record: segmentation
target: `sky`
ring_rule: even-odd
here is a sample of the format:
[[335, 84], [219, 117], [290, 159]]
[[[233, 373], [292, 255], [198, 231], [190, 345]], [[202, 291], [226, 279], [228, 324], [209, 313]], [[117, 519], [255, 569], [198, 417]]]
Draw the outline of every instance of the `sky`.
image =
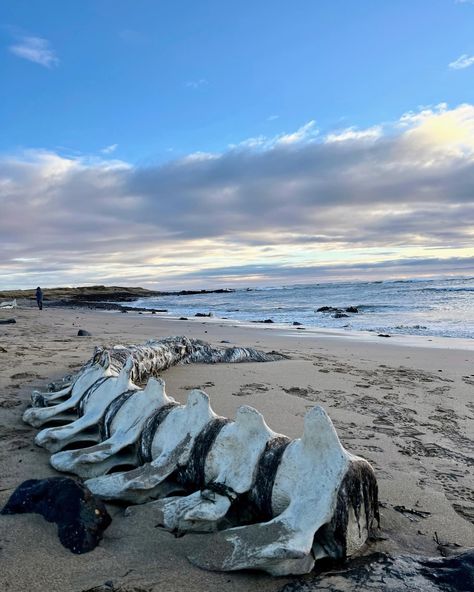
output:
[[5, 0], [0, 5], [0, 289], [96, 284], [142, 286], [155, 289], [242, 287], [330, 281], [474, 275], [474, 0], [262, 0], [244, 1], [84, 0], [80, 2]]

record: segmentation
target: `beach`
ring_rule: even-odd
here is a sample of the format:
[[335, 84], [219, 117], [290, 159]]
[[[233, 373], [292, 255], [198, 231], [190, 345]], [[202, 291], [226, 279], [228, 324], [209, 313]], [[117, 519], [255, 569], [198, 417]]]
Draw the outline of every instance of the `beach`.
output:
[[[94, 346], [138, 343], [174, 335], [185, 335], [219, 345], [226, 343], [282, 352], [290, 358], [278, 362], [177, 366], [163, 372], [167, 393], [183, 403], [192, 387], [208, 392], [213, 410], [232, 419], [239, 405], [255, 406], [272, 429], [294, 438], [301, 436], [304, 415], [315, 403], [325, 407], [347, 451], [365, 458], [375, 467], [381, 505], [381, 528], [363, 553], [381, 552], [442, 557], [474, 546], [474, 342], [462, 339], [397, 336], [389, 339], [372, 334], [332, 332], [201, 318], [181, 320], [156, 314], [123, 313], [65, 307], [48, 308], [46, 301], [43, 311], [22, 303], [17, 309], [0, 311], [0, 319], [15, 318], [17, 323], [0, 326], [0, 506], [4, 505], [16, 487], [23, 481], [59, 475], [48, 463], [50, 454], [32, 443], [37, 430], [21, 421], [33, 389], [45, 390], [47, 384], [77, 370], [90, 358]], [[73, 555], [59, 543], [55, 525], [34, 514], [0, 516], [0, 588], [6, 592], [37, 591], [85, 592], [89, 590], [158, 591], [164, 592], [188, 589], [200, 591], [243, 590], [278, 591], [295, 578], [276, 578], [260, 573], [218, 573], [202, 571], [189, 563], [185, 553], [195, 545], [203, 544], [203, 535], [188, 535], [178, 538], [156, 526], [151, 512], [144, 505], [126, 517], [123, 506], [109, 504], [108, 508], [113, 520], [98, 548], [84, 555]], [[91, 336], [77, 337], [79, 328], [90, 332]]]

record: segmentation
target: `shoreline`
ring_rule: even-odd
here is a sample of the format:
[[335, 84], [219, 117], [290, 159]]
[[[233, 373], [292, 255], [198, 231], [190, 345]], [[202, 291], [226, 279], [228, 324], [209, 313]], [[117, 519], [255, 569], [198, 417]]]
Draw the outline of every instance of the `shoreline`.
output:
[[[154, 291], [138, 287], [102, 286], [89, 286], [73, 288], [52, 288], [45, 291], [45, 307], [72, 307], [78, 309], [116, 311], [123, 313], [166, 314], [170, 319], [211, 318], [218, 322], [236, 324], [245, 326], [266, 325], [291, 332], [294, 327], [303, 333], [315, 333], [328, 336], [340, 335], [355, 339], [392, 339], [398, 343], [419, 346], [433, 344], [437, 347], [468, 349], [474, 346], [474, 318], [468, 311], [472, 310], [469, 299], [460, 299], [458, 309], [452, 299], [452, 294], [472, 291], [473, 287], [426, 287], [421, 292], [442, 290], [446, 295], [436, 301], [434, 317], [430, 312], [431, 304], [424, 299], [419, 314], [415, 314], [397, 292], [389, 294], [392, 299], [387, 301], [387, 295], [367, 292], [346, 294], [343, 299], [347, 302], [342, 305], [337, 294], [323, 295], [313, 292], [320, 284], [296, 287], [313, 290], [309, 293], [310, 300], [286, 299], [285, 292], [280, 296], [283, 300], [262, 299], [258, 296], [245, 297], [235, 296], [239, 291], [243, 295], [250, 291], [265, 294], [281, 288], [255, 289], [236, 289], [227, 288], [173, 291]], [[0, 299], [16, 297], [21, 305], [34, 306], [35, 302], [32, 289], [0, 292]], [[445, 304], [443, 298], [454, 306], [450, 318], [443, 313]], [[346, 306], [355, 301], [360, 302], [355, 306]], [[392, 310], [387, 302], [393, 302], [395, 306]], [[326, 305], [339, 303], [337, 307]], [[376, 286], [382, 282], [371, 282]], [[420, 282], [407, 282], [416, 285]], [[327, 287], [333, 284], [322, 284]]]
[[[184, 403], [191, 388], [201, 387], [210, 395], [212, 408], [221, 416], [233, 418], [238, 407], [245, 404], [260, 410], [271, 429], [295, 439], [301, 435], [304, 415], [314, 404], [321, 404], [329, 414], [346, 449], [369, 460], [375, 469], [380, 491], [382, 526], [378, 539], [370, 542], [364, 553], [385, 552], [395, 555], [443, 556], [474, 546], [474, 443], [470, 436], [474, 431], [472, 396], [474, 388], [474, 350], [434, 346], [430, 341], [423, 347], [382, 338], [363, 339], [318, 331], [282, 328], [278, 326], [192, 317], [187, 322], [159, 315], [110, 313], [103, 310], [46, 306], [43, 311], [23, 306], [4, 312], [17, 320], [16, 324], [0, 325], [0, 472], [2, 479], [0, 506], [4, 504], [15, 487], [27, 479], [60, 475], [49, 466], [49, 454], [32, 443], [37, 431], [20, 420], [33, 390], [76, 370], [90, 358], [94, 346], [144, 342], [172, 335], [185, 335], [219, 345], [224, 343], [279, 351], [290, 356], [288, 360], [259, 364], [184, 365], [171, 368], [162, 374], [169, 394]], [[28, 590], [32, 592], [81, 592], [113, 580], [116, 589], [130, 590], [134, 587], [171, 592], [189, 587], [199, 592], [218, 591], [227, 588], [240, 592], [258, 588], [263, 592], [278, 592], [291, 578], [275, 578], [257, 573], [217, 573], [198, 570], [185, 559], [185, 552], [200, 541], [194, 534], [177, 539], [157, 527], [145, 507], [136, 507], [132, 518], [126, 518], [123, 508], [114, 504], [108, 505], [113, 521], [100, 545], [91, 553], [75, 557], [59, 544], [55, 526], [34, 515], [0, 516], [0, 581], [9, 592]], [[90, 330], [91, 336], [77, 337], [78, 329]]]
[[[474, 351], [474, 339], [468, 338], [406, 334], [392, 334], [388, 337], [379, 335], [374, 331], [347, 330], [306, 326], [302, 327], [294, 327], [289, 323], [279, 323], [273, 322], [268, 324], [263, 321], [248, 321], [218, 317], [188, 317], [184, 320], [179, 317], [164, 311], [151, 312], [151, 309], [135, 309], [128, 307], [127, 314], [145, 317], [149, 316], [155, 319], [174, 322], [207, 323], [212, 326], [216, 324], [220, 324], [230, 327], [255, 330], [268, 330], [275, 331], [278, 335], [288, 337], [297, 337], [339, 339], [346, 339], [370, 343], [384, 343], [384, 345], [394, 345], [408, 347], [417, 347], [451, 349], [466, 351]], [[94, 310], [101, 310], [108, 313], [120, 313], [120, 310], [105, 310], [98, 308]]]

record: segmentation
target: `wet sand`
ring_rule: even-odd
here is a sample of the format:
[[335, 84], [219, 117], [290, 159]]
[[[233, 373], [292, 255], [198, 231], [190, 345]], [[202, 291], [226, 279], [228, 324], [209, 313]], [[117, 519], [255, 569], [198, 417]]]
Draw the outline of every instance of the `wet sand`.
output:
[[[474, 545], [474, 343], [461, 340], [389, 339], [358, 335], [347, 338], [323, 332], [264, 326], [244, 327], [231, 322], [197, 319], [178, 321], [157, 315], [109, 313], [101, 311], [47, 307], [41, 312], [30, 306], [0, 311], [0, 320], [15, 317], [16, 324], [0, 325], [0, 507], [4, 504], [17, 485], [27, 479], [58, 475], [48, 464], [49, 454], [32, 443], [37, 431], [20, 420], [33, 388], [44, 389], [48, 383], [76, 370], [89, 358], [95, 345], [129, 344], [172, 335], [187, 335], [219, 345], [223, 342], [285, 352], [291, 359], [264, 364], [188, 365], [171, 368], [163, 374], [169, 394], [183, 402], [191, 388], [200, 387], [210, 395], [213, 410], [232, 419], [239, 405], [248, 404], [262, 412], [270, 428], [293, 437], [301, 436], [304, 413], [315, 404], [321, 404], [329, 414], [346, 449], [369, 460], [376, 470], [380, 491], [382, 527], [364, 553], [377, 551], [434, 556], [448, 555]], [[0, 589], [9, 592], [23, 591], [76, 592], [89, 590], [158, 591], [195, 590], [270, 591], [279, 590], [293, 578], [275, 578], [259, 573], [212, 573], [197, 569], [186, 560], [185, 553], [203, 538], [188, 535], [179, 539], [156, 527], [145, 508], [126, 518], [123, 507], [108, 505], [113, 521], [100, 545], [93, 552], [77, 557], [61, 546], [54, 526], [37, 515], [0, 516]], [[79, 328], [91, 331], [91, 337], [77, 337]]]

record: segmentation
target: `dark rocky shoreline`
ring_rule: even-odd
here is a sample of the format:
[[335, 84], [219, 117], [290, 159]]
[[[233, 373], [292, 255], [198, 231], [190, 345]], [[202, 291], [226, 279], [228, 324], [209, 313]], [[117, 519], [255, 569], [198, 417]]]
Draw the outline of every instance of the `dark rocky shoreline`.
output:
[[[113, 310], [125, 312], [145, 312], [153, 314], [168, 311], [164, 309], [155, 309], [127, 306], [119, 303], [129, 303], [141, 298], [154, 297], [199, 295], [200, 294], [227, 293], [236, 291], [232, 289], [198, 290], [164, 291], [153, 291], [138, 287], [94, 286], [88, 287], [43, 289], [45, 305], [50, 306], [84, 307], [92, 309]], [[13, 290], [0, 292], [0, 299], [14, 299], [35, 302], [35, 290]]]

